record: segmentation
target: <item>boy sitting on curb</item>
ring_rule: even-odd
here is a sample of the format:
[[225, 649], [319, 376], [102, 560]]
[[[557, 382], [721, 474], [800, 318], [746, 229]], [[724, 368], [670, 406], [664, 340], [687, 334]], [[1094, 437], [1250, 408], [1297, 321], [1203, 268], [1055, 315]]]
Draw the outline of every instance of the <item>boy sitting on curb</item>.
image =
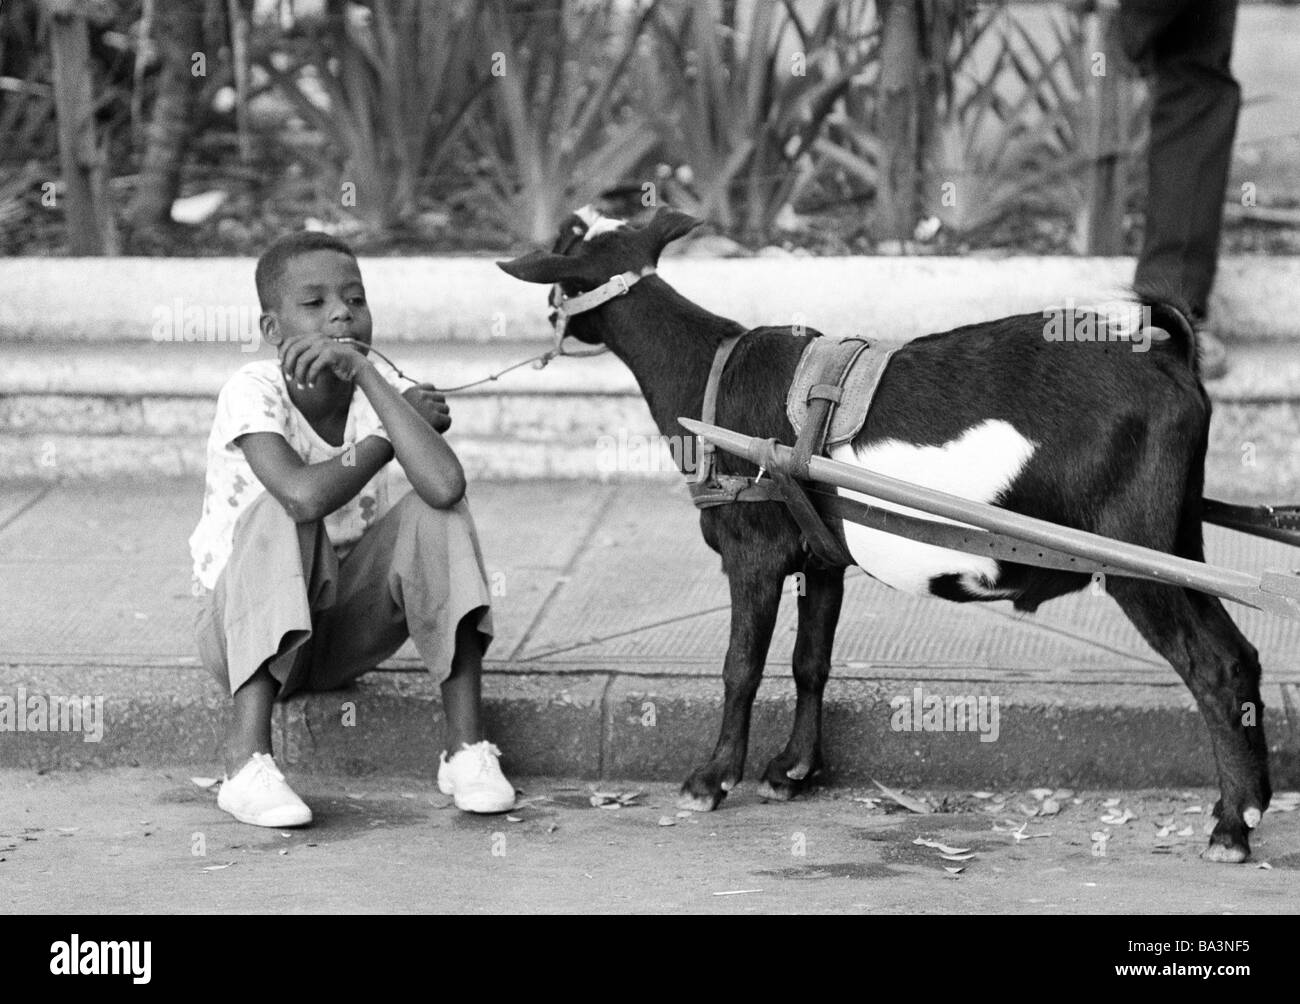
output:
[[[223, 747], [226, 774], [217, 805], [243, 822], [276, 828], [311, 823], [311, 811], [290, 788], [271, 757], [272, 704], [300, 690], [338, 689], [393, 654], [410, 636], [429, 671], [439, 680], [447, 725], [437, 784], [466, 812], [502, 812], [514, 806], [514, 788], [499, 771], [499, 750], [484, 739], [480, 722], [481, 660], [492, 634], [489, 592], [460, 462], [441, 435], [451, 424], [445, 399], [429, 385], [418, 385], [399, 395], [370, 362], [371, 320], [357, 260], [346, 244], [326, 234], [303, 232], [277, 240], [258, 260], [256, 274], [263, 338], [278, 348], [279, 360], [258, 360], [241, 368], [222, 388], [207, 448], [206, 490], [201, 519], [190, 540], [195, 576], [203, 588], [195, 632], [202, 662], [234, 697], [234, 718]], [[385, 465], [395, 457], [414, 489], [393, 499]]]

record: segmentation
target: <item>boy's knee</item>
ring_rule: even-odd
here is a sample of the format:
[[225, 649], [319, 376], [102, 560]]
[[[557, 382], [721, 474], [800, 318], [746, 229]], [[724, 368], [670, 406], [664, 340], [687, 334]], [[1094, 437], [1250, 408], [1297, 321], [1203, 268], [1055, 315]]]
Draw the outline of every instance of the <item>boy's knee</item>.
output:
[[463, 498], [450, 508], [439, 508], [429, 505], [414, 491], [409, 491], [397, 504], [401, 511], [402, 520], [413, 522], [417, 532], [448, 534], [456, 533], [473, 534], [473, 525], [467, 502]]
[[296, 525], [282, 504], [268, 491], [263, 490], [252, 502], [247, 504], [239, 519], [240, 523], [251, 522], [255, 520], [259, 522]]
[[232, 537], [232, 552], [243, 552], [251, 546], [255, 551], [264, 549], [271, 539], [292, 538], [296, 543], [305, 570], [310, 568], [311, 558], [317, 547], [317, 532], [322, 529], [321, 521], [310, 523], [296, 523], [281, 503], [269, 491], [263, 491], [259, 496], [249, 503], [239, 517]]

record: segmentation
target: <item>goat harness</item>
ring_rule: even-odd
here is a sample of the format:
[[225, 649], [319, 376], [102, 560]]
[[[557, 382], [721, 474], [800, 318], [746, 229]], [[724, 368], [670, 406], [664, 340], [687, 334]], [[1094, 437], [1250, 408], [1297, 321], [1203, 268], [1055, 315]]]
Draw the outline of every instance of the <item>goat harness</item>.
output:
[[[695, 480], [688, 484], [694, 504], [701, 509], [740, 502], [783, 501], [800, 527], [808, 550], [828, 566], [847, 566], [855, 563], [844, 542], [841, 518], [831, 513], [830, 525], [810, 499], [805, 486], [810, 458], [851, 440], [861, 429], [888, 361], [899, 346], [888, 343], [869, 344], [865, 339], [851, 338], [840, 341], [819, 337], [810, 340], [800, 359], [787, 396], [786, 413], [797, 437], [791, 462], [777, 463], [770, 450], [756, 477], [715, 473], [715, 446], [706, 440], [700, 444]], [[744, 333], [725, 339], [716, 350], [705, 391], [701, 420], [714, 425], [719, 387], [729, 357]]]
[[569, 297], [565, 296], [557, 282], [552, 288], [550, 302], [554, 312], [552, 322], [556, 337], [557, 350], [564, 339], [569, 318], [594, 309], [619, 296], [627, 294], [632, 286], [643, 278], [656, 272], [655, 265], [648, 265], [639, 270], [631, 270], [615, 275], [598, 287], [580, 295]]

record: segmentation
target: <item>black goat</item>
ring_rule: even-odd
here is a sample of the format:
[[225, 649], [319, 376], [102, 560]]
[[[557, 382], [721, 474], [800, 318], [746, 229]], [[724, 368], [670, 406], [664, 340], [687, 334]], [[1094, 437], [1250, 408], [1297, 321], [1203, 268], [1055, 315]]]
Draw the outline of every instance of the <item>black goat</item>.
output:
[[[1149, 351], [1137, 352], [1126, 342], [1049, 340], [1043, 314], [1026, 314], [917, 338], [898, 350], [886, 370], [861, 433], [833, 457], [1017, 512], [1202, 561], [1201, 496], [1211, 406], [1197, 376], [1195, 336], [1181, 309], [1165, 298], [1141, 296], [1151, 319]], [[780, 502], [729, 504], [701, 511], [701, 531], [729, 579], [732, 608], [721, 733], [710, 760], [692, 772], [681, 789], [684, 807], [712, 810], [742, 778], [752, 705], [764, 666], [786, 576], [804, 573], [793, 665], [798, 697], [792, 736], [764, 771], [762, 795], [783, 800], [796, 794], [821, 765], [821, 707], [841, 605], [845, 569], [810, 560], [797, 525]], [[553, 252], [531, 252], [500, 267], [528, 282], [556, 284], [568, 298], [592, 290], [620, 273], [647, 273], [628, 292], [568, 321], [568, 334], [586, 343], [604, 343], [632, 370], [663, 436], [687, 438], [677, 416], [699, 416], [715, 348], [743, 327], [691, 303], [651, 271], [664, 247], [700, 222], [664, 208], [643, 228], [627, 226], [584, 209], [565, 221]], [[1107, 589], [1152, 647], [1171, 663], [1191, 690], [1209, 727], [1221, 793], [1207, 858], [1243, 862], [1249, 855], [1249, 829], [1257, 825], [1270, 797], [1258, 655], [1213, 596], [1116, 576]], [[1088, 576], [959, 554], [844, 523], [854, 561], [886, 583], [959, 601], [1009, 598], [1024, 612], [1089, 584]], [[816, 331], [764, 326], [740, 340], [721, 378], [716, 422], [746, 434], [793, 444], [784, 402], [800, 355]], [[719, 453], [720, 472], [753, 476], [755, 468], [743, 460]]]

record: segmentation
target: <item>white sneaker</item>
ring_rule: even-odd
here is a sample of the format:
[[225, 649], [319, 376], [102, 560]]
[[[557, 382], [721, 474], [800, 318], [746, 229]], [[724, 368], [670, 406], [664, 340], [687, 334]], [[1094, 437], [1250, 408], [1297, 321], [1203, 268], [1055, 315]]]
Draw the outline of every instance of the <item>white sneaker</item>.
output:
[[500, 749], [486, 740], [473, 745], [466, 744], [448, 760], [445, 753], [441, 754], [437, 778], [439, 790], [444, 794], [453, 796], [456, 807], [464, 811], [479, 813], [504, 813], [515, 806], [515, 791], [513, 785], [504, 777], [499, 765]]
[[242, 822], [263, 827], [281, 828], [307, 825], [312, 822], [311, 809], [290, 789], [270, 754], [255, 753], [233, 778], [224, 779], [218, 794], [217, 806]]

